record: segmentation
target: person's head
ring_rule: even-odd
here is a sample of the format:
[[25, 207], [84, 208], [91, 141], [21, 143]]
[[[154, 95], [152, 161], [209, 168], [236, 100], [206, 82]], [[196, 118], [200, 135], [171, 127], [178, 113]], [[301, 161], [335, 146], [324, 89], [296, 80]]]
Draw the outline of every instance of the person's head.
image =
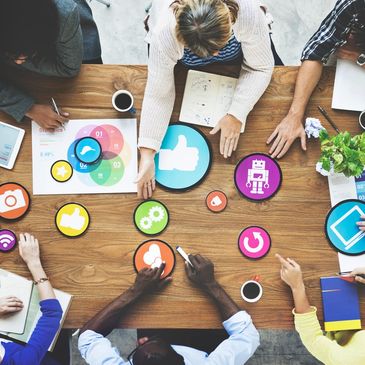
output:
[[236, 0], [178, 0], [173, 4], [177, 23], [176, 28], [177, 39], [198, 56], [204, 58], [217, 54], [228, 42], [232, 34], [232, 24], [236, 21], [239, 8]]
[[133, 360], [133, 365], [184, 365], [185, 363], [183, 357], [174, 350], [171, 345], [166, 342], [162, 339], [155, 337], [156, 338], [150, 337], [152, 338], [147, 338], [139, 339], [139, 346], [127, 357], [131, 364]]
[[53, 0], [0, 0], [0, 54], [19, 64], [23, 63], [28, 59], [39, 59], [43, 58], [52, 59], [56, 57], [56, 41], [58, 34], [58, 14], [57, 9]]

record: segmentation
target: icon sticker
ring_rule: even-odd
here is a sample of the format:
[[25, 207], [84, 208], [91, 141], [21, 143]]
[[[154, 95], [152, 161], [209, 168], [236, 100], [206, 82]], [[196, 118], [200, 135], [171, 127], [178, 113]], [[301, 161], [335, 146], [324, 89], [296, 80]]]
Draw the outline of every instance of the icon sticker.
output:
[[206, 200], [206, 204], [209, 210], [216, 213], [221, 212], [226, 208], [228, 201], [226, 194], [223, 192], [218, 190], [214, 190], [207, 195]]
[[136, 249], [133, 260], [135, 269], [138, 272], [144, 268], [152, 268], [160, 267], [163, 261], [167, 264], [160, 278], [165, 278], [171, 274], [174, 268], [175, 264], [175, 256], [174, 252], [170, 246], [166, 242], [159, 240], [150, 240], [144, 242]]
[[101, 145], [97, 139], [90, 137], [84, 137], [77, 141], [75, 148], [75, 154], [78, 160], [83, 163], [88, 164], [93, 164], [97, 162], [100, 158], [102, 154], [102, 149]]
[[4, 252], [8, 252], [12, 250], [15, 246], [17, 243], [17, 238], [15, 234], [15, 233], [10, 230], [5, 229], [1, 229], [3, 230], [0, 230], [0, 251]]
[[365, 203], [359, 200], [351, 199], [349, 200], [344, 200], [333, 207], [328, 214], [325, 223], [325, 231], [328, 241], [335, 250], [346, 255], [359, 255], [365, 253], [365, 232], [362, 231], [356, 223], [362, 221], [361, 216], [365, 215]]
[[269, 199], [274, 196], [281, 186], [282, 178], [282, 173], [279, 164], [269, 156], [261, 153], [255, 153], [245, 157], [237, 164], [234, 175], [234, 179], [236, 187], [243, 196], [251, 200], [258, 201]]
[[137, 229], [141, 232], [147, 235], [155, 235], [159, 234], [164, 231], [167, 226], [169, 222], [169, 214], [168, 210], [166, 206], [160, 202], [156, 200], [148, 200], [139, 204], [134, 213], [134, 222]]
[[239, 249], [244, 256], [251, 259], [259, 259], [265, 256], [269, 252], [271, 245], [271, 238], [269, 234], [266, 230], [261, 227], [257, 226], [252, 226], [244, 229], [240, 234], [238, 238], [238, 245]]
[[15, 220], [20, 218], [26, 214], [29, 209], [30, 205], [30, 197], [28, 191], [24, 187], [19, 184], [15, 183], [7, 183], [0, 185], [0, 217], [9, 220]]
[[88, 229], [90, 222], [90, 217], [88, 212], [85, 207], [77, 203], [67, 203], [59, 209], [56, 215], [55, 222], [56, 220], [56, 226], [60, 233], [68, 237], [77, 237], [81, 235]]
[[51, 175], [54, 180], [62, 183], [66, 182], [70, 180], [73, 174], [73, 169], [71, 165], [68, 161], [63, 160], [59, 160], [55, 162], [54, 162], [52, 166], [51, 167]]
[[181, 123], [176, 123], [168, 127], [167, 132], [161, 146], [160, 152], [155, 156], [156, 168], [156, 180], [159, 185], [167, 189], [175, 191], [183, 191], [196, 186], [204, 180], [210, 170], [211, 162], [211, 150], [208, 142], [204, 134], [194, 127]]

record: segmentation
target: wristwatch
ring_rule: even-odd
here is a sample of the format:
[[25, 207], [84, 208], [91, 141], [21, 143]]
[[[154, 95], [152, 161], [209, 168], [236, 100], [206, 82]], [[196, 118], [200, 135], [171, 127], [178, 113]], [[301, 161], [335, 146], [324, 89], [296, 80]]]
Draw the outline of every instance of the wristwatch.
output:
[[361, 67], [365, 65], [365, 53], [361, 53], [358, 58], [357, 61], [357, 65], [361, 66]]

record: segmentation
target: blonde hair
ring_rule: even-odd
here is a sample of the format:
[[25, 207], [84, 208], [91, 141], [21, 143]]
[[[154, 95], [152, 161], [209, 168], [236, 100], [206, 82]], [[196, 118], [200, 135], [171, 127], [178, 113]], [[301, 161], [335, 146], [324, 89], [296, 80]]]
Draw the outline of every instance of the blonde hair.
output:
[[172, 5], [174, 10], [177, 23], [176, 28], [177, 39], [198, 56], [204, 58], [208, 57], [222, 48], [226, 45], [232, 34], [232, 25], [237, 19], [239, 7], [235, 0], [177, 0]]

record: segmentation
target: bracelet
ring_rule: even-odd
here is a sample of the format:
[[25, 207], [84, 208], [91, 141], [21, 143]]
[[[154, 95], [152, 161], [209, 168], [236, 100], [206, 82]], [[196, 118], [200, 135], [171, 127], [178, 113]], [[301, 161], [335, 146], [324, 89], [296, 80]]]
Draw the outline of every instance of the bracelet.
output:
[[34, 285], [37, 285], [47, 281], [48, 281], [50, 280], [46, 277], [44, 278], [40, 278], [39, 280], [35, 281], [34, 280]]

